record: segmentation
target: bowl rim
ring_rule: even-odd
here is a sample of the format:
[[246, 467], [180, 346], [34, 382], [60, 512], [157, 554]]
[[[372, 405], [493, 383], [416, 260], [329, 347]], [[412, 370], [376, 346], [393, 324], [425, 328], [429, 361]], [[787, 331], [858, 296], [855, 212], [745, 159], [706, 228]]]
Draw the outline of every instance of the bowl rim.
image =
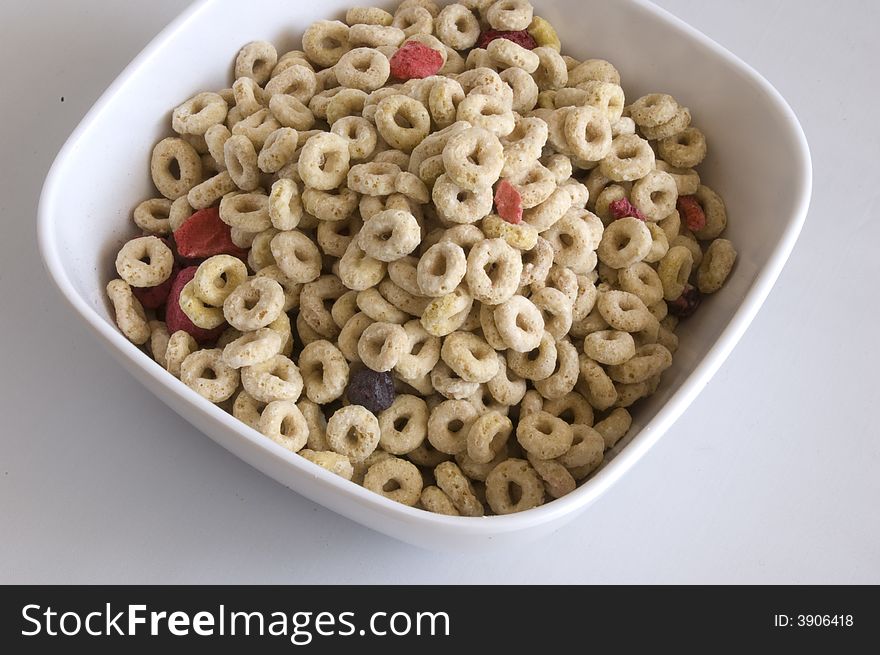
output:
[[515, 531], [554, 521], [589, 505], [600, 496], [656, 443], [693, 401], [735, 347], [765, 300], [787, 261], [805, 221], [812, 193], [812, 167], [809, 147], [803, 130], [794, 112], [779, 92], [755, 69], [709, 37], [666, 10], [646, 0], [627, 0], [633, 5], [672, 25], [746, 75], [779, 109], [792, 135], [799, 158], [793, 164], [793, 183], [798, 185], [796, 206], [779, 240], [744, 296], [734, 314], [697, 366], [688, 373], [680, 385], [653, 417], [610, 461], [572, 493], [536, 508], [516, 514], [475, 518], [440, 515], [399, 504], [359, 485], [351, 483], [273, 442], [201, 396], [159, 367], [148, 365], [154, 362], [85, 302], [65, 272], [54, 229], [60, 175], [82, 139], [92, 130], [108, 106], [123, 90], [136, 72], [179, 31], [192, 22], [209, 6], [222, 0], [198, 0], [169, 23], [123, 70], [97, 100], [68, 138], [51, 165], [41, 192], [38, 207], [37, 236], [42, 262], [52, 281], [67, 302], [106, 347], [123, 356], [154, 381], [176, 394], [205, 417], [232, 429], [238, 437], [271, 458], [295, 469], [295, 475], [308, 476], [326, 489], [390, 519], [444, 528], [464, 535], [488, 536]]

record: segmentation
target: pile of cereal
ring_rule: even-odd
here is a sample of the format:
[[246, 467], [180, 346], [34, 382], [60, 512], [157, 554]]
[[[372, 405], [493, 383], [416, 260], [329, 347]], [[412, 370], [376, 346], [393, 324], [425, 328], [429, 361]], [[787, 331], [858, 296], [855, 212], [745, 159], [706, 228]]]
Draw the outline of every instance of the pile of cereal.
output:
[[198, 94], [173, 110], [171, 135], [152, 150], [151, 175], [160, 196], [139, 204], [133, 219], [145, 235], [125, 243], [115, 261], [119, 277], [106, 286], [122, 332], [183, 383], [275, 442], [316, 464], [398, 502], [435, 512], [469, 517], [523, 511], [568, 493], [595, 471], [632, 424], [627, 407], [655, 391], [677, 348], [676, 324], [696, 310], [703, 295], [719, 290], [734, 265], [736, 251], [721, 235], [727, 222], [724, 204], [694, 170], [706, 156], [706, 140], [686, 109], [668, 94], [649, 94], [626, 106], [618, 72], [608, 61], [564, 56], [554, 28], [525, 0], [468, 0], [440, 8], [430, 0], [404, 0], [393, 15], [379, 8], [351, 8], [343, 21], [318, 21], [305, 31], [301, 50], [278, 54], [269, 42], [249, 42], [236, 56], [232, 88]]

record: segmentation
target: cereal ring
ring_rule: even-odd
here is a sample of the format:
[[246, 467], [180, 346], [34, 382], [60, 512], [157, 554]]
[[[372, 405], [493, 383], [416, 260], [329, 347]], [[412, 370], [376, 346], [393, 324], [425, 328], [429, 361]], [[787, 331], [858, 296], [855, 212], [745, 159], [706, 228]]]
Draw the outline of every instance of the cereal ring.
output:
[[658, 159], [655, 163], [656, 170], [668, 173], [675, 182], [678, 196], [692, 195], [696, 193], [700, 185], [700, 176], [694, 169], [684, 169], [676, 168], [670, 165], [662, 159]]
[[483, 516], [485, 512], [484, 508], [474, 493], [473, 487], [471, 483], [454, 462], [443, 462], [434, 469], [434, 475], [438, 486], [450, 499], [461, 515], [468, 516]]
[[430, 35], [433, 31], [433, 17], [431, 13], [423, 7], [415, 5], [401, 7], [395, 12], [392, 26], [402, 30], [407, 38], [415, 35], [422, 34]]
[[285, 276], [294, 283], [305, 283], [312, 282], [321, 275], [322, 261], [321, 254], [313, 240], [298, 230], [290, 230], [284, 232], [280, 232], [271, 239], [270, 248], [278, 267]]
[[292, 95], [284, 94], [274, 94], [269, 101], [269, 109], [280, 125], [298, 130], [310, 130], [315, 123], [315, 117], [311, 109], [304, 103]]
[[277, 62], [277, 53], [273, 45], [264, 41], [255, 41], [245, 45], [239, 52], [236, 58], [234, 70], [236, 78], [246, 77], [254, 80], [257, 84], [262, 85], [268, 81]]
[[223, 362], [221, 349], [209, 349], [192, 352], [184, 359], [180, 368], [180, 378], [182, 382], [205, 398], [214, 403], [222, 402], [230, 398], [237, 389], [239, 384], [239, 374], [237, 370], [230, 367]]
[[370, 196], [387, 196], [395, 192], [395, 181], [401, 171], [398, 165], [391, 163], [373, 162], [352, 166], [348, 174], [348, 186], [355, 191]]
[[293, 161], [298, 144], [298, 132], [290, 127], [282, 127], [271, 133], [266, 140], [258, 156], [258, 164], [259, 170], [265, 173], [276, 173]]
[[367, 255], [381, 261], [388, 262], [397, 260], [413, 251], [418, 246], [421, 236], [421, 231], [414, 217], [408, 212], [394, 209], [381, 212], [370, 219], [364, 226], [358, 236], [358, 243]]
[[452, 455], [466, 451], [467, 447], [467, 435], [471, 425], [478, 415], [477, 411], [471, 403], [465, 400], [453, 400], [443, 401], [431, 410], [427, 425], [427, 438], [431, 445], [441, 452]]
[[496, 353], [486, 341], [474, 334], [467, 332], [453, 332], [444, 339], [441, 351], [441, 358], [453, 371], [465, 381], [481, 383], [488, 382], [498, 373], [498, 365]]
[[495, 66], [502, 69], [517, 68], [521, 69], [530, 75], [535, 72], [540, 64], [540, 60], [537, 54], [508, 39], [500, 38], [494, 40], [487, 45], [486, 51], [490, 59]]
[[268, 403], [261, 413], [257, 426], [258, 430], [273, 441], [293, 452], [298, 452], [306, 446], [309, 436], [309, 426], [303, 414], [293, 400], [277, 400]]
[[247, 263], [251, 270], [257, 271], [263, 268], [277, 264], [271, 250], [271, 241], [279, 232], [275, 229], [270, 227], [255, 235], [252, 241], [250, 250], [247, 256]]
[[[140, 203], [133, 212], [133, 219], [136, 225], [144, 231], [154, 235], [165, 236], [176, 228], [171, 219], [171, 215], [174, 204], [168, 198], [153, 198]], [[183, 196], [183, 202], [187, 201]]]
[[328, 444], [333, 451], [348, 456], [353, 463], [362, 462], [372, 453], [376, 450], [380, 440], [380, 430], [378, 420], [369, 410], [359, 405], [348, 405], [335, 411], [328, 421], [326, 435]]
[[495, 214], [490, 214], [483, 219], [481, 225], [485, 237], [490, 239], [499, 238], [503, 240], [510, 246], [519, 250], [524, 251], [533, 249], [536, 245], [539, 237], [536, 229], [527, 223], [511, 224]]
[[279, 282], [267, 277], [254, 277], [236, 287], [223, 303], [223, 315], [232, 326], [243, 331], [250, 331], [265, 327], [277, 319], [282, 312], [285, 302], [284, 292]]
[[528, 299], [519, 295], [515, 295], [507, 301], [497, 306], [494, 312], [495, 325], [500, 336], [507, 348], [519, 353], [528, 353], [538, 347], [544, 337], [544, 319], [539, 309]]
[[368, 469], [363, 482], [363, 487], [392, 500], [410, 506], [415, 505], [419, 500], [422, 492], [423, 480], [418, 468], [408, 461], [395, 457], [391, 457], [374, 464]]
[[514, 67], [505, 69], [500, 75], [502, 80], [510, 87], [513, 93], [512, 108], [514, 112], [529, 112], [536, 106], [538, 99], [539, 89], [532, 76], [531, 77], [524, 69]]
[[346, 52], [334, 67], [336, 77], [342, 86], [368, 92], [373, 91], [384, 86], [390, 74], [389, 59], [373, 48], [359, 47]]
[[505, 445], [514, 427], [510, 419], [496, 411], [491, 411], [480, 416], [473, 421], [467, 433], [466, 441], [468, 457], [476, 463], [487, 463], [493, 460]]
[[304, 448], [297, 453], [309, 461], [347, 480], [351, 480], [354, 472], [354, 469], [348, 457], [329, 451], [316, 451], [308, 448]]
[[476, 43], [480, 35], [480, 27], [478, 19], [468, 8], [456, 3], [444, 7], [440, 12], [434, 24], [434, 30], [439, 39], [447, 46], [456, 50], [466, 50], [472, 48]]
[[427, 305], [421, 318], [422, 327], [430, 334], [436, 336], [444, 336], [461, 327], [471, 310], [473, 303], [473, 297], [463, 284], [451, 293], [433, 300]]
[[198, 94], [173, 110], [172, 117], [172, 128], [179, 134], [203, 135], [212, 126], [223, 122], [227, 115], [228, 107], [226, 102], [219, 94], [206, 92]]
[[305, 418], [309, 429], [309, 435], [307, 444], [308, 448], [318, 451], [329, 451], [329, 446], [326, 440], [326, 420], [320, 407], [314, 403], [306, 399], [301, 399], [297, 405]]
[[393, 16], [386, 11], [375, 7], [369, 8], [354, 7], [347, 10], [345, 22], [352, 26], [359, 24], [371, 25], [390, 26], [393, 20]]
[[693, 196], [701, 207], [706, 217], [706, 223], [705, 227], [694, 232], [697, 239], [704, 241], [715, 239], [723, 232], [727, 224], [727, 216], [724, 203], [720, 196], [713, 190], [706, 186], [701, 185]]
[[655, 140], [671, 137], [683, 131], [690, 125], [691, 119], [691, 115], [688, 108], [680, 107], [671, 120], [654, 127], [641, 126], [640, 130], [646, 139]]
[[629, 106], [629, 116], [641, 127], [656, 127], [671, 120], [679, 109], [679, 103], [671, 96], [666, 94], [654, 93], [640, 97]]
[[544, 239], [539, 236], [536, 241], [535, 246], [531, 249], [522, 253], [523, 271], [520, 280], [520, 287], [538, 283], [543, 283], [547, 276], [551, 267], [554, 254], [552, 246]]
[[300, 397], [303, 387], [303, 381], [299, 370], [295, 363], [285, 356], [279, 354], [259, 364], [242, 367], [241, 372], [241, 381], [244, 388], [255, 400], [268, 403], [277, 400], [290, 400], [295, 401]]
[[459, 285], [464, 278], [467, 270], [467, 261], [463, 248], [449, 241], [436, 244], [427, 250], [418, 262], [417, 273], [417, 279], [418, 289], [421, 294], [432, 297], [440, 297], [452, 293]]
[[564, 455], [571, 447], [573, 440], [572, 428], [561, 419], [552, 415], [545, 411], [541, 410], [526, 415], [520, 419], [516, 432], [517, 440], [524, 450], [539, 459], [548, 460]]
[[627, 410], [623, 408], [616, 408], [604, 419], [595, 425], [595, 431], [601, 435], [603, 439], [605, 448], [612, 448], [628, 431], [632, 422], [631, 416]]
[[664, 292], [664, 298], [668, 301], [673, 301], [681, 296], [689, 280], [694, 263], [693, 256], [690, 250], [683, 246], [672, 246], [660, 262], [658, 266], [657, 272], [662, 284]]
[[437, 179], [432, 190], [432, 199], [441, 218], [446, 221], [461, 224], [475, 223], [492, 211], [493, 197], [491, 186], [477, 188], [472, 190], [461, 187], [447, 174], [442, 174]]
[[469, 128], [450, 137], [442, 152], [443, 161], [449, 178], [459, 186], [470, 191], [492, 186], [498, 178], [504, 165], [503, 148], [497, 136], [490, 131], [480, 128]]
[[231, 292], [239, 285], [247, 280], [247, 268], [240, 259], [227, 255], [221, 254], [209, 258], [200, 264], [192, 280], [192, 290], [200, 301], [219, 308]]
[[304, 347], [299, 359], [299, 365], [304, 384], [306, 396], [314, 403], [323, 405], [331, 402], [341, 397], [345, 390], [349, 380], [349, 367], [344, 357], [337, 347], [325, 340], [319, 340], [310, 343]]
[[473, 247], [467, 257], [467, 272], [465, 278], [470, 291], [474, 299], [492, 305], [497, 305], [511, 298], [516, 292], [522, 272], [522, 261], [518, 252], [501, 239], [488, 239]]
[[271, 219], [269, 213], [269, 197], [261, 193], [256, 192], [252, 193], [236, 193], [223, 196], [220, 203], [219, 214], [221, 220], [228, 225], [248, 232], [257, 233], [271, 228]]
[[360, 291], [377, 285], [385, 275], [386, 269], [386, 264], [367, 255], [360, 247], [357, 239], [353, 239], [339, 261], [339, 277], [345, 286], [353, 290]]
[[619, 282], [622, 290], [629, 292], [639, 297], [646, 306], [650, 306], [662, 300], [664, 296], [663, 285], [656, 271], [646, 263], [640, 262], [619, 271]]
[[150, 170], [153, 183], [162, 195], [171, 200], [184, 196], [194, 187], [202, 182], [203, 178], [202, 162], [198, 152], [191, 145], [181, 138], [170, 137], [159, 141], [153, 149], [151, 156]]
[[343, 295], [347, 291], [341, 281], [334, 275], [323, 275], [315, 281], [305, 284], [300, 295], [300, 316], [316, 334], [329, 339], [338, 336], [338, 328], [329, 309], [333, 302]]
[[557, 340], [561, 339], [569, 332], [572, 322], [572, 304], [563, 292], [551, 287], [544, 287], [532, 293], [530, 300], [542, 315], [544, 329], [548, 332]]
[[174, 257], [169, 247], [160, 239], [154, 236], [146, 236], [133, 239], [125, 243], [116, 257], [115, 267], [120, 277], [132, 287], [144, 288], [157, 286], [168, 280], [171, 275], [174, 264]]
[[610, 151], [601, 161], [599, 165], [602, 174], [615, 181], [630, 181], [640, 179], [654, 169], [655, 155], [648, 142], [636, 135], [620, 135], [612, 140]]
[[597, 250], [599, 260], [614, 268], [625, 268], [645, 258], [652, 246], [652, 240], [651, 233], [643, 222], [633, 217], [626, 217], [612, 222], [605, 230]]
[[435, 390], [448, 399], [464, 399], [470, 397], [479, 390], [479, 383], [465, 381], [448, 367], [445, 362], [441, 361], [435, 365], [430, 374], [430, 381]]
[[302, 40], [302, 47], [309, 60], [322, 67], [330, 67], [335, 65], [350, 48], [349, 41], [349, 27], [340, 21], [318, 20], [305, 30]]
[[407, 339], [407, 348], [400, 356], [394, 370], [402, 377], [408, 379], [414, 379], [422, 377], [430, 373], [439, 360], [441, 345], [439, 338], [431, 335], [425, 331], [418, 320], [410, 320], [403, 326]]
[[667, 369], [672, 363], [672, 354], [660, 344], [654, 343], [644, 345], [638, 348], [633, 356], [622, 364], [608, 366], [606, 370], [609, 377], [616, 382], [631, 384], [645, 382]]
[[349, 171], [350, 155], [348, 141], [342, 137], [332, 133], [323, 132], [310, 137], [302, 149], [298, 164], [298, 171], [304, 184], [315, 189], [327, 191], [338, 187], [345, 182]]
[[458, 121], [465, 121], [473, 125], [473, 129], [483, 129], [499, 137], [505, 137], [515, 130], [516, 122], [512, 107], [513, 98], [512, 89], [505, 84], [504, 88], [511, 95], [506, 99], [503, 94], [497, 95], [491, 95], [474, 90], [463, 100], [458, 104], [456, 116]]
[[260, 185], [260, 172], [257, 154], [253, 144], [247, 137], [239, 134], [231, 136], [224, 144], [224, 160], [226, 169], [236, 186], [245, 191], [253, 191]]
[[114, 309], [116, 324], [125, 336], [133, 343], [141, 345], [147, 342], [151, 335], [151, 331], [147, 322], [143, 307], [134, 295], [128, 283], [123, 280], [117, 279], [107, 284], [106, 291]]
[[632, 187], [631, 196], [633, 203], [646, 218], [651, 221], [658, 221], [672, 213], [675, 209], [678, 193], [674, 179], [667, 173], [655, 170], [650, 172], [644, 177], [637, 181]]
[[483, 15], [493, 30], [516, 31], [526, 30], [533, 21], [533, 6], [526, 0], [500, 0], [490, 5]]
[[430, 134], [430, 115], [424, 105], [413, 99], [403, 95], [394, 95], [385, 98], [378, 103], [375, 119], [377, 129], [382, 138], [394, 148], [409, 153]]
[[261, 414], [267, 404], [256, 400], [245, 391], [241, 390], [237, 395], [233, 404], [232, 412], [233, 416], [247, 425], [252, 428], [259, 431], [259, 422]]
[[544, 379], [553, 374], [557, 361], [557, 354], [556, 341], [550, 333], [544, 331], [541, 340], [536, 348], [530, 351], [522, 353], [511, 349], [507, 351], [507, 364], [512, 371], [525, 379], [535, 381]]
[[411, 452], [420, 446], [427, 436], [428, 411], [427, 404], [422, 399], [412, 395], [403, 394], [397, 396], [391, 405], [379, 414], [378, 419], [380, 430], [380, 445], [386, 452], [396, 455], [402, 455]]
[[[422, 507], [426, 510], [433, 513], [454, 516], [460, 515], [449, 497], [438, 487], [432, 485], [423, 488], [419, 501]], [[453, 7], [458, 5], [449, 5]]]
[[571, 207], [571, 195], [563, 188], [557, 188], [550, 196], [547, 200], [532, 208], [525, 210], [523, 214], [523, 221], [533, 227], [540, 233], [552, 227], [556, 222], [562, 218]]
[[[302, 198], [306, 213], [302, 221], [310, 215], [321, 221], [335, 222], [346, 221], [352, 218], [358, 206], [359, 195], [354, 191], [344, 186], [339, 188], [326, 191], [319, 190], [312, 188], [307, 188], [303, 191]], [[304, 229], [309, 229], [316, 226], [300, 225]]]
[[732, 243], [726, 239], [715, 239], [709, 245], [699, 266], [697, 273], [697, 286], [700, 292], [705, 294], [717, 292], [727, 279], [736, 261], [737, 253]]
[[616, 388], [602, 366], [585, 354], [579, 357], [582, 384], [578, 388], [593, 408], [600, 411], [607, 409], [616, 403], [618, 396]]
[[281, 231], [293, 230], [299, 224], [303, 214], [303, 205], [298, 186], [293, 180], [282, 178], [273, 183], [269, 196], [268, 207], [269, 218], [272, 226]]
[[[579, 376], [579, 365], [577, 349], [566, 339], [557, 341], [557, 360], [554, 372], [546, 378], [534, 381], [535, 388], [546, 400], [557, 400], [563, 398], [574, 389]], [[548, 407], [545, 403], [545, 410], [549, 411]]]
[[550, 244], [554, 251], [554, 260], [558, 265], [568, 267], [574, 274], [587, 274], [595, 268], [596, 258], [594, 251], [601, 242], [601, 237], [603, 230], [601, 222], [596, 216], [585, 210], [574, 211], [570, 210], [563, 217], [547, 230], [543, 232], [543, 236]]
[[349, 43], [353, 46], [366, 46], [370, 48], [388, 47], [397, 48], [401, 45], [406, 37], [403, 30], [392, 26], [389, 20], [388, 25], [359, 23], [352, 24], [349, 33]]
[[[487, 501], [492, 509], [497, 514], [508, 514], [527, 510], [542, 505], [544, 501], [544, 485], [542, 479], [531, 465], [526, 460], [511, 458], [502, 462], [491, 471], [486, 479], [486, 493]], [[512, 488], [516, 489], [515, 493]]]
[[358, 341], [357, 351], [360, 358], [369, 368], [375, 371], [390, 371], [399, 361], [402, 355], [409, 350], [409, 340], [405, 330], [399, 325], [391, 323], [372, 323], [362, 333]]
[[514, 178], [527, 174], [528, 170], [534, 167], [535, 162], [541, 155], [542, 150], [548, 139], [548, 127], [546, 122], [539, 118], [530, 117], [526, 118], [516, 118], [514, 130], [503, 138], [503, 149], [504, 165], [502, 171], [503, 177]]
[[596, 304], [600, 313], [610, 326], [618, 330], [629, 332], [635, 332], [645, 329], [655, 321], [645, 305], [636, 295], [625, 291], [611, 290], [600, 294]]
[[230, 343], [223, 349], [223, 361], [229, 366], [236, 369], [259, 364], [267, 361], [280, 353], [284, 340], [281, 334], [269, 328], [263, 328], [254, 332], [248, 332]]
[[363, 117], [349, 116], [335, 120], [330, 131], [348, 140], [351, 160], [365, 160], [375, 152], [378, 142], [378, 133], [373, 125]]
[[702, 162], [707, 153], [707, 145], [705, 136], [700, 130], [694, 127], [689, 127], [675, 135], [659, 140], [657, 145], [659, 156], [672, 166], [682, 169], [694, 168]]
[[253, 143], [254, 147], [258, 150], [263, 147], [269, 135], [282, 126], [267, 109], [261, 109], [248, 117], [243, 119], [230, 128], [232, 135], [241, 135], [245, 136]]

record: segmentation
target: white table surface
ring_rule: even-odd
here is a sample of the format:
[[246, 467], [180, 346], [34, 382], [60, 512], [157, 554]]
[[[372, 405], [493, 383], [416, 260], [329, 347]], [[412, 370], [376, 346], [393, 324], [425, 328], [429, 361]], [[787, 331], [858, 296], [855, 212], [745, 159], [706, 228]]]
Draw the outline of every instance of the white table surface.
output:
[[542, 541], [487, 555], [444, 555], [421, 551], [367, 530], [294, 494], [233, 457], [174, 414], [117, 366], [65, 307], [41, 268], [35, 241], [35, 207], [44, 176], [60, 145], [102, 91], [132, 58], [186, 4], [186, 0], [0, 2], [0, 88], [4, 89], [0, 125], [0, 363], [0, 583], [43, 583], [368, 583], [497, 582], [556, 583], [753, 582], [880, 583], [880, 440], [877, 348], [880, 216], [877, 64], [880, 54], [875, 32], [880, 10], [871, 0], [830, 3], [813, 0], [663, 1], [659, 2], [745, 59], [777, 86], [799, 115], [811, 145], [815, 178], [813, 204], [802, 235], [775, 289], [739, 346], [695, 403], [647, 456], [581, 518]]

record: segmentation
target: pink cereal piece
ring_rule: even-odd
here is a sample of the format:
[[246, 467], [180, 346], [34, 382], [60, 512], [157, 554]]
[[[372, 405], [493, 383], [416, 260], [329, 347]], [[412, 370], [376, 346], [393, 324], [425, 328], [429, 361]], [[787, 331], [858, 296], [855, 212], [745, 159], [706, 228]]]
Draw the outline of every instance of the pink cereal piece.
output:
[[706, 216], [701, 206], [695, 196], [691, 195], [686, 196], [680, 196], [677, 201], [677, 207], [688, 229], [694, 232], [701, 230], [706, 226]]
[[390, 59], [391, 76], [399, 80], [422, 79], [434, 75], [443, 67], [443, 57], [437, 50], [417, 41], [410, 41], [403, 45]]
[[194, 276], [198, 267], [192, 266], [180, 270], [172, 283], [168, 297], [168, 302], [166, 308], [165, 321], [169, 334], [182, 330], [188, 333], [200, 344], [216, 341], [227, 326], [225, 323], [218, 327], [210, 330], [200, 328], [193, 323], [180, 307], [179, 298], [182, 289]]
[[509, 40], [529, 50], [533, 50], [537, 47], [537, 43], [532, 35], [526, 30], [512, 31], [507, 31], [490, 29], [483, 32], [480, 36], [476, 47], [484, 49], [493, 41], [497, 39], [502, 38]]
[[614, 201], [609, 204], [609, 209], [612, 215], [615, 220], [627, 217], [633, 217], [644, 222], [647, 218], [626, 198], [621, 198]]
[[175, 240], [179, 257], [184, 260], [196, 260], [203, 259], [220, 254], [227, 254], [243, 258], [247, 258], [247, 251], [236, 246], [231, 239], [231, 229], [220, 218], [218, 207], [209, 207], [196, 212], [185, 221], [174, 233]]
[[500, 217], [509, 223], [514, 224], [518, 224], [522, 223], [523, 211], [521, 196], [517, 189], [509, 182], [504, 178], [497, 184], [494, 200], [497, 212]]

